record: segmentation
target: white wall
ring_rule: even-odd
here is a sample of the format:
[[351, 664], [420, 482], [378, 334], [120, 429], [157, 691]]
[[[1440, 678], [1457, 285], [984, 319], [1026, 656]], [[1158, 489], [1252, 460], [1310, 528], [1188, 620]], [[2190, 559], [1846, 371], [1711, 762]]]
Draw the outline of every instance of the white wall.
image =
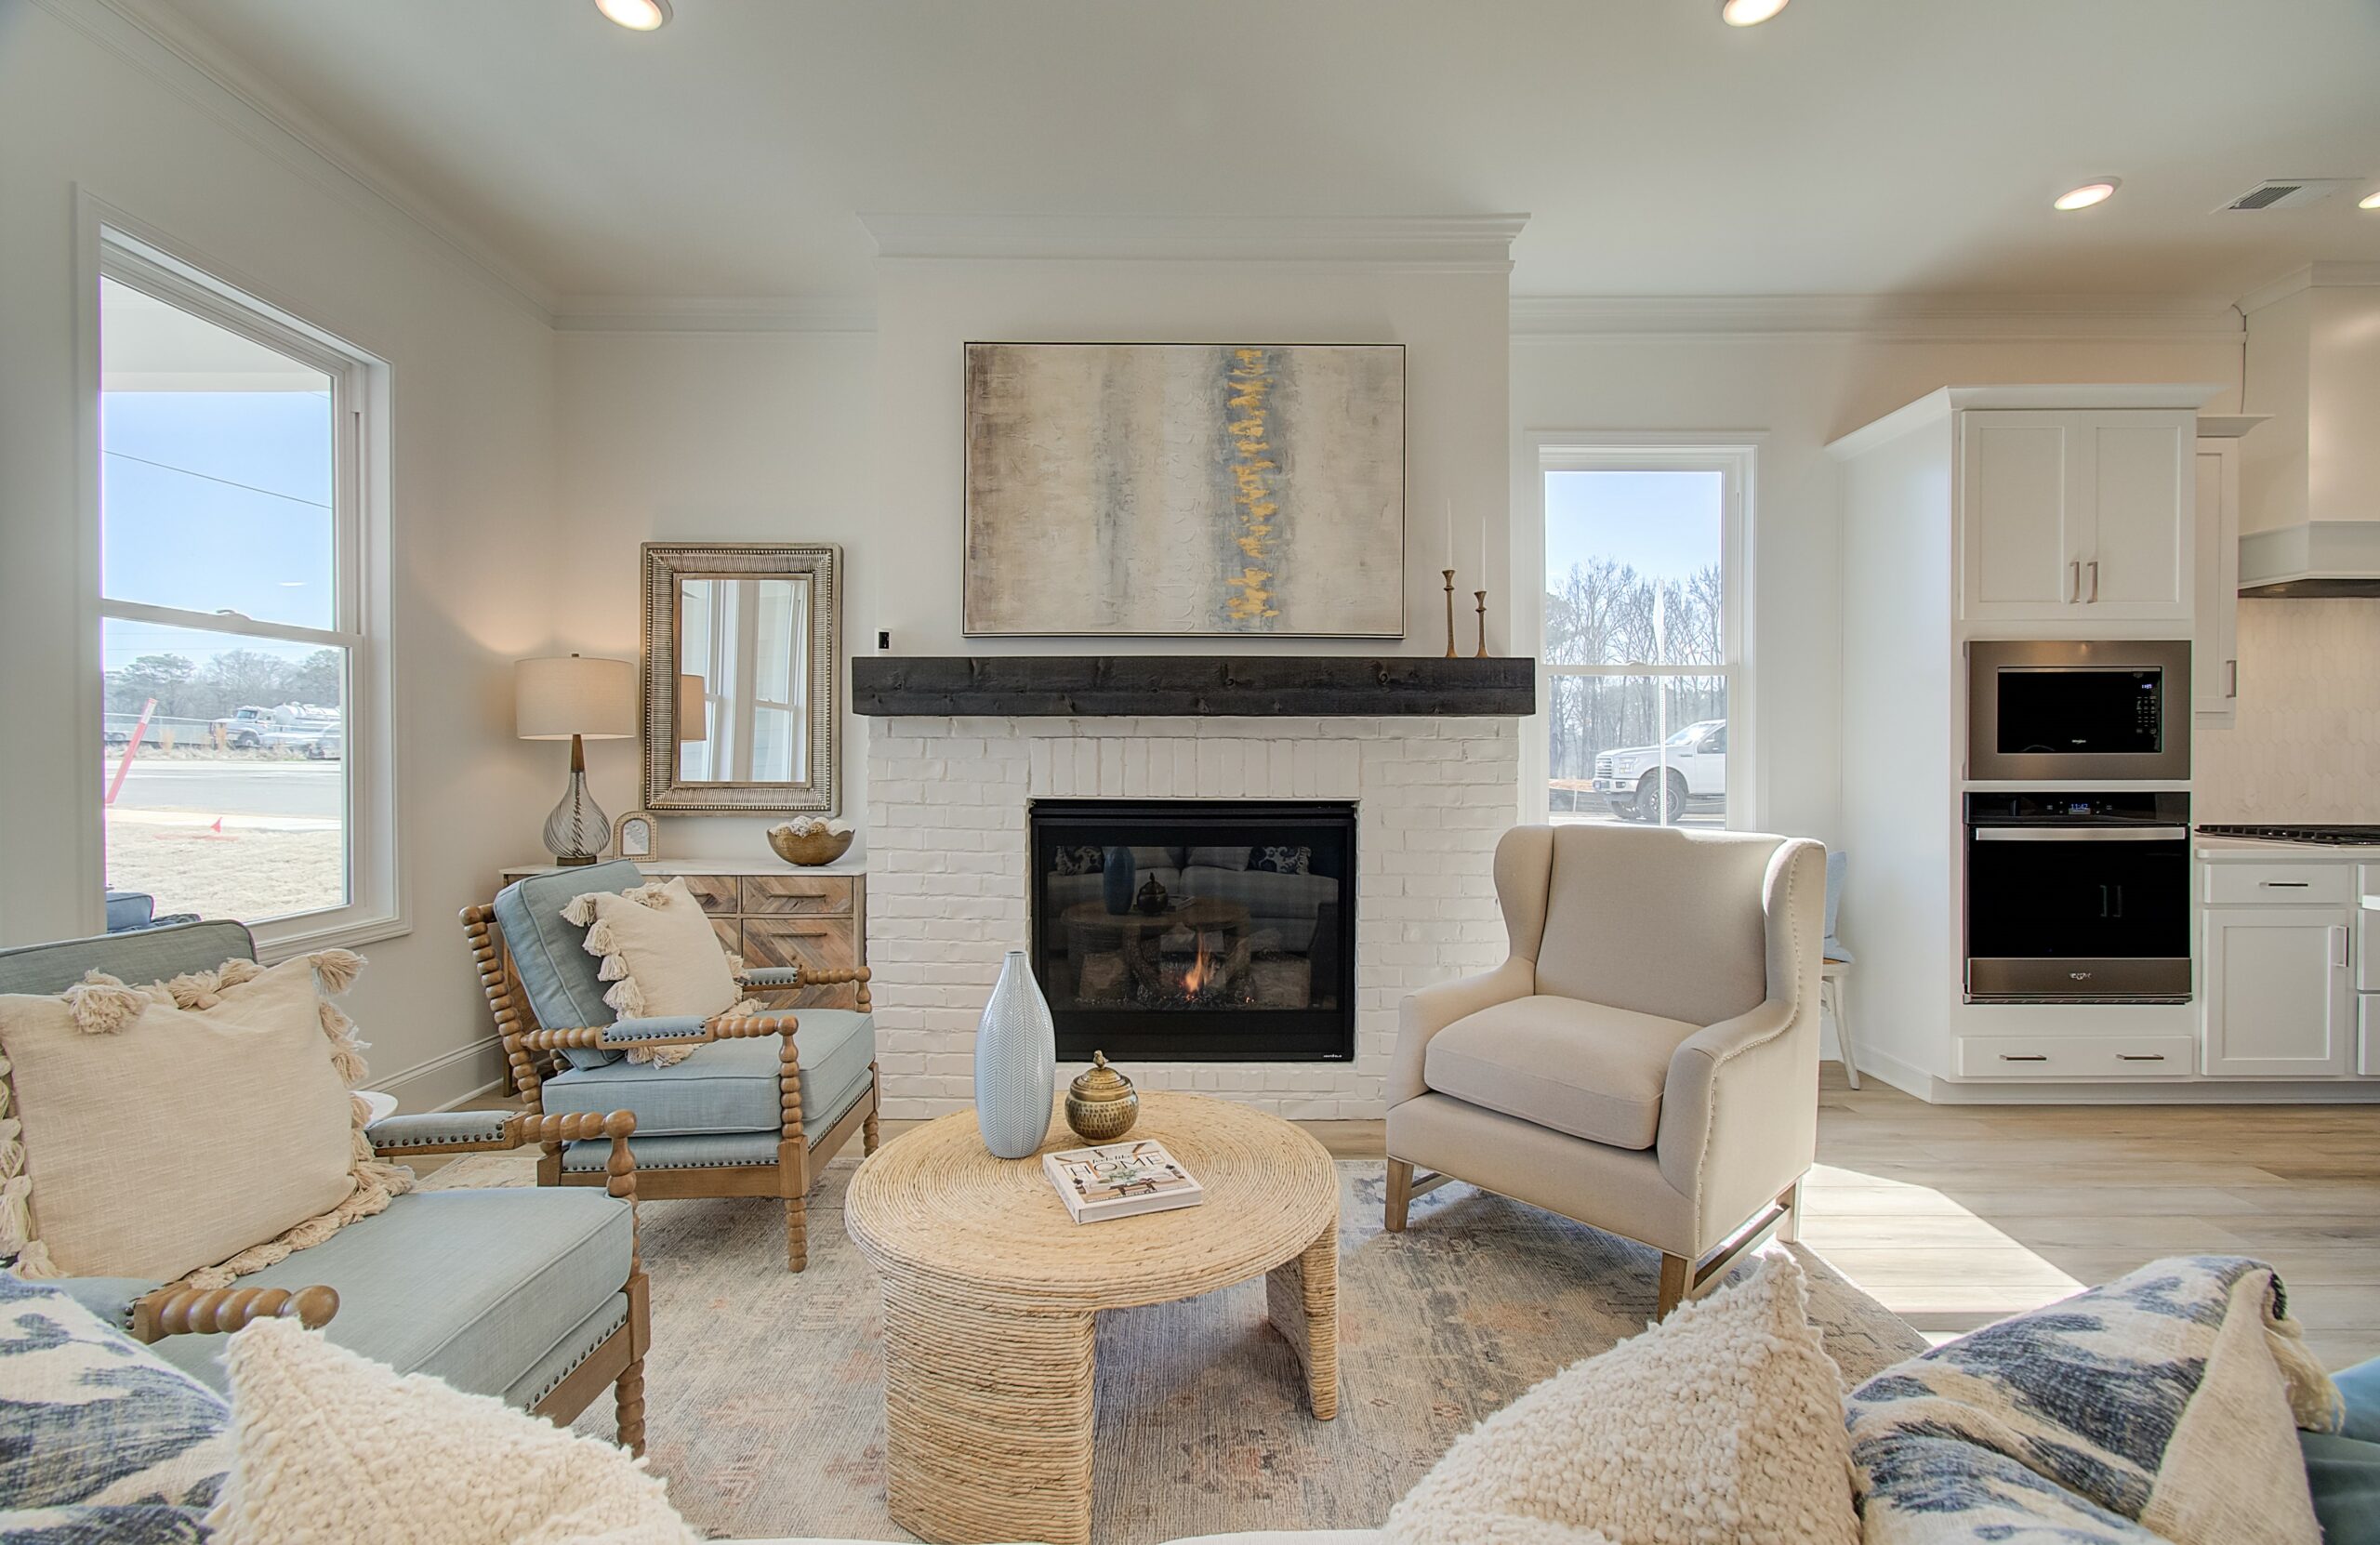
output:
[[1755, 818], [1770, 829], [1838, 839], [1842, 733], [1840, 491], [1836, 465], [1821, 450], [1826, 442], [1941, 386], [2082, 382], [2208, 382], [2228, 387], [2211, 411], [2235, 411], [2241, 360], [2237, 342], [2071, 341], [1897, 342], [1818, 332], [1762, 336], [1520, 336], [1513, 340], [1511, 404], [1515, 508], [1537, 474], [1520, 438], [1532, 431], [1700, 431], [1763, 434], [1753, 495], [1754, 670], [1765, 811]]
[[[879, 572], [898, 587], [914, 566], [944, 563], [944, 552], [906, 553], [877, 513], [872, 336], [839, 333], [562, 333], [556, 340], [559, 429], [555, 505], [560, 531], [552, 574], [558, 647], [634, 660], [640, 656], [640, 544], [651, 541], [832, 542], [843, 547], [846, 569], [844, 641], [847, 654], [873, 648], [866, 601]], [[769, 818], [669, 816], [660, 828], [667, 857], [763, 857]], [[628, 741], [588, 745], [589, 779], [597, 800], [612, 815], [642, 804], [641, 746]], [[856, 827], [866, 809], [865, 720], [845, 714], [840, 807]], [[536, 830], [520, 833], [513, 858], [538, 857]], [[558, 796], [563, 760], [558, 747], [545, 760]]]
[[[895, 654], [1095, 653], [1441, 653], [1446, 499], [1454, 499], [1460, 568], [1475, 568], [1482, 522], [1491, 531], [1497, 572], [1503, 566], [1508, 319], [1504, 272], [1238, 261], [1055, 260], [1006, 261], [957, 258], [889, 261], [879, 277], [876, 429], [880, 439], [877, 510], [900, 562], [856, 574], [857, 614], [892, 630]], [[961, 634], [962, 345], [968, 341], [1399, 342], [1407, 346], [1408, 634], [1401, 646], [1378, 640], [967, 640]], [[1494, 628], [1491, 649], [1508, 638]]]
[[10, 0], [0, 16], [0, 944], [29, 943], [94, 931], [99, 921], [96, 749], [75, 731], [98, 682], [80, 679], [76, 641], [93, 622], [80, 561], [74, 219], [77, 185], [171, 238], [190, 258], [390, 363], [394, 424], [394, 597], [403, 875], [414, 931], [365, 947], [371, 962], [350, 1000], [381, 1079], [435, 1063], [398, 1089], [410, 1108], [453, 1099], [496, 1076], [494, 1051], [471, 1049], [492, 1031], [454, 916], [490, 890], [497, 865], [528, 848], [561, 780], [543, 777], [511, 737], [509, 660], [545, 642], [553, 394], [550, 331], [483, 278], [297, 147], [241, 115], [178, 64], [164, 77], [39, 6]]

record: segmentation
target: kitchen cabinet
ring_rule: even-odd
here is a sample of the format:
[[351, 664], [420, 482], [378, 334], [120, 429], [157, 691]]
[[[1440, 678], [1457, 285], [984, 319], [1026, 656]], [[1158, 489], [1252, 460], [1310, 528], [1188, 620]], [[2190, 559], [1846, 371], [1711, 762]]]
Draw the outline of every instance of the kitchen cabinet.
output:
[[2202, 432], [2195, 455], [2198, 591], [2193, 680], [2193, 707], [2199, 724], [2226, 725], [2234, 720], [2239, 693], [2237, 630], [2240, 579], [2240, 442], [2236, 435], [2220, 439]]
[[2202, 914], [2205, 1016], [2203, 1073], [2211, 1076], [2322, 1077], [2348, 1074], [2356, 1048], [2355, 997], [2349, 961], [2351, 912], [2344, 906], [2273, 905], [2209, 905]]
[[2026, 410], [1987, 409], [1962, 413], [1959, 435], [1964, 613], [1968, 623], [2051, 622], [2080, 627], [2096, 621], [2189, 623], [2198, 600], [2196, 579], [2200, 552], [2195, 414], [2165, 409]]

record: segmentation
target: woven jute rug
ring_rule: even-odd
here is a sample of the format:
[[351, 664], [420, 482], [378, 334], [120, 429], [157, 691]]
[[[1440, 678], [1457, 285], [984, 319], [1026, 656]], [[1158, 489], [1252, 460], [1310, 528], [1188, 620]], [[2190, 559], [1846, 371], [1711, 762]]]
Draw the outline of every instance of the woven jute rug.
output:
[[[1098, 1318], [1093, 1539], [1101, 1545], [1140, 1545], [1226, 1530], [1372, 1527], [1462, 1432], [1550, 1374], [1643, 1330], [1653, 1310], [1657, 1257], [1645, 1248], [1464, 1185], [1448, 1185], [1417, 1201], [1404, 1235], [1382, 1231], [1383, 1165], [1342, 1161], [1341, 1414], [1327, 1424], [1310, 1419], [1290, 1349], [1265, 1323], [1263, 1278], [1185, 1302], [1104, 1314]], [[641, 1204], [643, 1257], [652, 1279], [653, 1341], [647, 1363], [648, 1453], [685, 1517], [719, 1538], [804, 1536], [907, 1539], [885, 1513], [879, 1309], [875, 1277], [843, 1231], [840, 1203], [855, 1162], [837, 1161], [810, 1200], [810, 1266], [797, 1276], [783, 1270], [782, 1208], [767, 1201], [670, 1201]], [[1924, 1349], [1924, 1339], [1810, 1253], [1793, 1246], [1811, 1281], [1811, 1314], [1850, 1381]], [[472, 1155], [430, 1175], [424, 1188], [532, 1184], [534, 1161], [523, 1155]], [[599, 1400], [576, 1424], [589, 1434], [612, 1435], [610, 1402]]]

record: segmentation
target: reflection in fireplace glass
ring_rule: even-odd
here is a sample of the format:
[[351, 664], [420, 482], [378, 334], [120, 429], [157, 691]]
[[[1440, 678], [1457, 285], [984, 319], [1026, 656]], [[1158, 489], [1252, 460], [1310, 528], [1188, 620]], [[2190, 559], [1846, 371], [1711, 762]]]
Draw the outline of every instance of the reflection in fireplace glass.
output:
[[1351, 1054], [1355, 829], [1353, 806], [1229, 801], [1082, 802], [1034, 806], [1036, 968], [1058, 1024], [1061, 1054], [1236, 1060], [1338, 1059]]

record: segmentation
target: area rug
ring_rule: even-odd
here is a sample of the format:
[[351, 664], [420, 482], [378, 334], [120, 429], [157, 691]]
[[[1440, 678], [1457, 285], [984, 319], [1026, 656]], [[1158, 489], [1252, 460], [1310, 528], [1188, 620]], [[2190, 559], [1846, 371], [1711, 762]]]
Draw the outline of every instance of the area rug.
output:
[[[1291, 1351], [1265, 1322], [1263, 1279], [1175, 1304], [1103, 1314], [1098, 1320], [1093, 1538], [1103, 1545], [1140, 1545], [1230, 1530], [1372, 1527], [1461, 1433], [1554, 1371], [1644, 1329], [1654, 1307], [1657, 1256], [1647, 1248], [1464, 1185], [1448, 1185], [1417, 1201], [1407, 1234], [1382, 1232], [1382, 1163], [1342, 1161], [1341, 1415], [1325, 1424], [1307, 1415]], [[716, 1536], [908, 1539], [885, 1513], [879, 1309], [875, 1278], [842, 1229], [841, 1198], [856, 1163], [835, 1162], [810, 1201], [810, 1266], [798, 1276], [783, 1271], [782, 1208], [748, 1199], [647, 1202], [640, 1207], [654, 1325], [646, 1377], [649, 1459], [685, 1517]], [[1793, 1248], [1810, 1278], [1812, 1316], [1849, 1381], [1925, 1349], [1924, 1339], [1805, 1249]], [[425, 1189], [532, 1183], [535, 1160], [525, 1155], [474, 1155], [430, 1175]], [[577, 1423], [585, 1433], [611, 1436], [611, 1403], [600, 1400]]]

